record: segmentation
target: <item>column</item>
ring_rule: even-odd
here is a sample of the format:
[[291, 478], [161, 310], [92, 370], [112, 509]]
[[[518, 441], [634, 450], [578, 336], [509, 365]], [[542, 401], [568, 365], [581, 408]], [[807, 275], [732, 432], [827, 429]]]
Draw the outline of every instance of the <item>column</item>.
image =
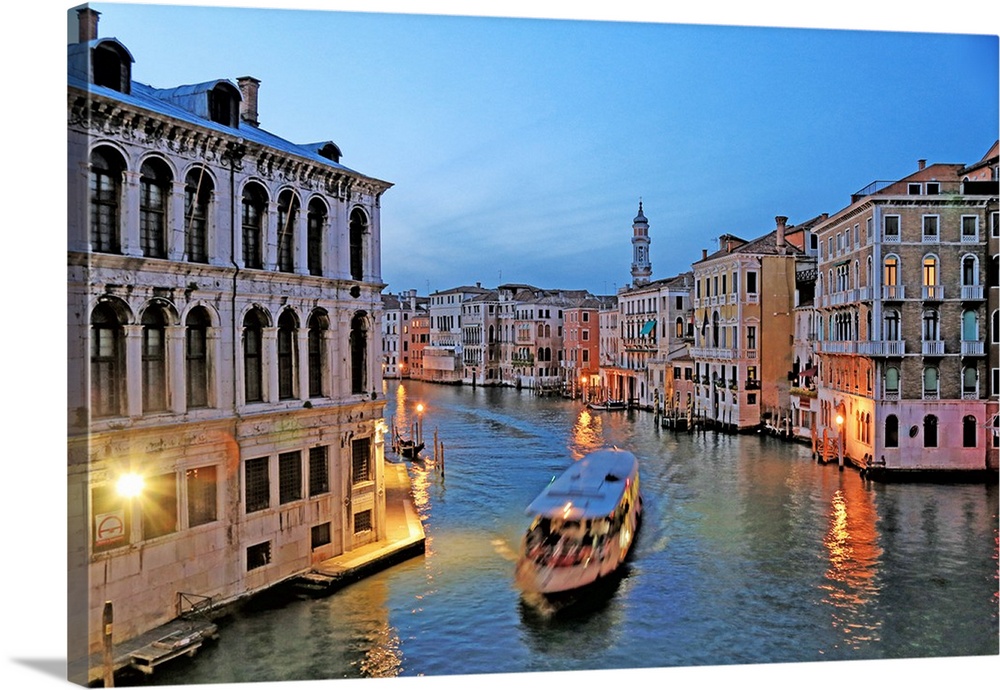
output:
[[264, 386], [263, 397], [265, 401], [273, 403], [278, 401], [277, 342], [277, 327], [271, 326], [262, 329], [262, 382]]
[[[293, 268], [295, 273], [301, 275], [309, 275], [308, 262], [308, 215], [307, 208], [300, 202], [291, 230], [293, 233]], [[308, 397], [304, 395], [299, 397]]]
[[122, 255], [138, 256], [142, 254], [139, 232], [138, 214], [139, 210], [140, 191], [139, 187], [140, 175], [138, 171], [125, 171], [123, 175], [123, 183], [122, 204], [120, 210], [120, 221], [122, 233], [121, 240]]
[[125, 397], [125, 411], [128, 417], [137, 418], [142, 416], [142, 324], [128, 324], [124, 326], [125, 338], [125, 372], [126, 376]]
[[166, 349], [167, 389], [169, 393], [168, 405], [170, 410], [176, 414], [182, 414], [187, 410], [185, 340], [186, 330], [184, 326], [166, 326]]
[[182, 261], [186, 259], [186, 246], [187, 230], [185, 200], [185, 183], [181, 180], [173, 180], [170, 189], [170, 195], [167, 201], [165, 237], [167, 259], [173, 261]]
[[309, 329], [306, 327], [300, 327], [296, 333], [296, 351], [294, 360], [296, 365], [297, 383], [297, 398], [304, 400], [309, 400], [309, 368], [308, 343]]
[[266, 216], [263, 220], [262, 255], [263, 266], [264, 270], [277, 271], [277, 243], [278, 239], [277, 202], [271, 199], [266, 205]]

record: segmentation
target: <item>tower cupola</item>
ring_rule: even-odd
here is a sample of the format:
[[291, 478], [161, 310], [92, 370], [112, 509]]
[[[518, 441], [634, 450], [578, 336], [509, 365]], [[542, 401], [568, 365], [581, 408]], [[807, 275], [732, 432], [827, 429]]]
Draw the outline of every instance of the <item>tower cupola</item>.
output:
[[650, 239], [648, 233], [649, 226], [648, 221], [643, 212], [642, 200], [640, 199], [638, 213], [633, 222], [633, 235], [631, 240], [633, 247], [633, 259], [631, 267], [631, 273], [634, 285], [642, 285], [648, 283], [652, 274], [652, 270], [649, 253], [649, 247]]

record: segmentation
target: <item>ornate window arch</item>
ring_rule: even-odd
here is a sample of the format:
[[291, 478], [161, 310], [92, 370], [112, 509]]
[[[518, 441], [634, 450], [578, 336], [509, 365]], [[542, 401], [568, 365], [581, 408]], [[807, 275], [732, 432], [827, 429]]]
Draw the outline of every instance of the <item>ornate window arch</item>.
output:
[[98, 146], [91, 152], [89, 171], [90, 225], [90, 247], [93, 252], [121, 254], [121, 225], [120, 210], [122, 202], [122, 192], [123, 176], [127, 166], [121, 154], [111, 146]]
[[266, 219], [268, 198], [266, 191], [263, 186], [256, 182], [250, 182], [244, 188], [242, 196], [242, 255], [243, 265], [247, 268], [262, 269], [263, 264], [264, 230], [266, 226]]
[[155, 156], [146, 159], [140, 167], [139, 192], [139, 236], [142, 255], [151, 258], [167, 258], [167, 247], [168, 209], [173, 176], [169, 166], [163, 159]]
[[364, 279], [367, 248], [366, 246], [369, 234], [369, 221], [367, 216], [361, 208], [354, 208], [350, 215], [349, 225], [350, 271], [351, 278], [359, 282]]
[[195, 263], [209, 263], [209, 234], [211, 230], [211, 206], [214, 193], [214, 179], [204, 166], [198, 165], [189, 170], [185, 178], [185, 223], [184, 227], [185, 243], [185, 257], [187, 261]]

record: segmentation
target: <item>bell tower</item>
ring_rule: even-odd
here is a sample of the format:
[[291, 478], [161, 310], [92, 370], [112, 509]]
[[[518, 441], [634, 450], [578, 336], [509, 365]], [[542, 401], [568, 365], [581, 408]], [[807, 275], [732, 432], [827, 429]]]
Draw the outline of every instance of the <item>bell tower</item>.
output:
[[633, 258], [631, 266], [631, 273], [634, 285], [643, 285], [648, 283], [652, 274], [652, 270], [649, 253], [649, 246], [650, 240], [648, 235], [649, 223], [643, 212], [642, 202], [640, 198], [638, 214], [633, 221], [633, 235], [631, 240], [633, 247]]

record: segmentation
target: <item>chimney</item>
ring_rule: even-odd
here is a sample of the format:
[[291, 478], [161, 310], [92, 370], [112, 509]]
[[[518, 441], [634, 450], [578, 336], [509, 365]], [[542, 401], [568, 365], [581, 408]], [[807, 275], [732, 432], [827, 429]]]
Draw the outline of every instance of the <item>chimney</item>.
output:
[[98, 25], [100, 13], [88, 7], [83, 7], [78, 10], [79, 43], [85, 43], [97, 39], [98, 35]]
[[259, 126], [258, 113], [258, 91], [260, 83], [258, 79], [249, 76], [245, 76], [237, 79], [242, 96], [240, 108], [240, 119], [253, 126]]
[[924, 170], [926, 166], [926, 159], [919, 159], [918, 162], [918, 170]]
[[707, 253], [708, 255], [707, 249], [702, 248], [702, 260], [706, 260], [707, 258]]
[[785, 248], [785, 237], [786, 225], [788, 218], [784, 216], [775, 216], [776, 226], [776, 246], [780, 249]]

